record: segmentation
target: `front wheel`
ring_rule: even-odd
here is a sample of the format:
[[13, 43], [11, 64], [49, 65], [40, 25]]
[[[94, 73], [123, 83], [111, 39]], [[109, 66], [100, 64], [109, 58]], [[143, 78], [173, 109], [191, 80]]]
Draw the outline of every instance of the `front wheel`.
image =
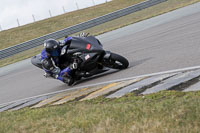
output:
[[109, 67], [115, 69], [126, 69], [129, 65], [129, 63], [127, 59], [120, 55], [113, 53], [112, 52], [108, 63], [108, 65], [106, 62], [108, 68]]

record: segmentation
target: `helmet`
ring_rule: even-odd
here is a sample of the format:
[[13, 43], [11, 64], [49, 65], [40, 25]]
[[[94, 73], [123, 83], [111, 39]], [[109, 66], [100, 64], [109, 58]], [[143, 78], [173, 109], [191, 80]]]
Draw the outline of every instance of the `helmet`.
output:
[[44, 44], [45, 51], [50, 55], [55, 57], [60, 55], [60, 50], [61, 52], [60, 47], [59, 43], [55, 40], [53, 39], [52, 39], [49, 39], [45, 41]]

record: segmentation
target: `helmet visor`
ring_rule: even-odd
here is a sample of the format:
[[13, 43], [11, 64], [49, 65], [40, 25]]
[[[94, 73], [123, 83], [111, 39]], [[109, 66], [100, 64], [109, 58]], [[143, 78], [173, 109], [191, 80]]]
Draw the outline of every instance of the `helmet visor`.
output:
[[54, 51], [49, 52], [50, 55], [55, 57], [59, 56], [59, 54], [58, 50], [54, 50]]

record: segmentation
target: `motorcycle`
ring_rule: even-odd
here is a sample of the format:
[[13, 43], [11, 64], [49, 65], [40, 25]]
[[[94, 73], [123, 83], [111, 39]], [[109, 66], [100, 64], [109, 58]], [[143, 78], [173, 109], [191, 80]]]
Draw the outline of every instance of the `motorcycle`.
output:
[[[109, 51], [104, 51], [103, 46], [99, 40], [93, 36], [85, 36], [73, 37], [70, 44], [63, 47], [61, 51], [61, 56], [63, 56], [69, 59], [70, 56], [72, 62], [70, 63], [77, 62], [78, 66], [73, 67], [77, 67], [71, 76], [77, 81], [81, 80], [81, 78], [85, 78], [105, 72], [111, 69], [116, 69], [120, 70], [125, 69], [129, 66], [129, 63], [127, 59], [120, 55]], [[41, 59], [41, 55], [40, 54], [35, 56], [31, 59], [32, 64], [42, 69]]]

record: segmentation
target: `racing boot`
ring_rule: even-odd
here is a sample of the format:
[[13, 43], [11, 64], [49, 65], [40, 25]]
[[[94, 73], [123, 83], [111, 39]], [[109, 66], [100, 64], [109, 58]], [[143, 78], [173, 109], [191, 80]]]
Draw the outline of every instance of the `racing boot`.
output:
[[47, 78], [51, 77], [51, 74], [45, 72], [43, 75], [46, 79]]
[[46, 78], [55, 78], [52, 74], [46, 72], [42, 75]]

